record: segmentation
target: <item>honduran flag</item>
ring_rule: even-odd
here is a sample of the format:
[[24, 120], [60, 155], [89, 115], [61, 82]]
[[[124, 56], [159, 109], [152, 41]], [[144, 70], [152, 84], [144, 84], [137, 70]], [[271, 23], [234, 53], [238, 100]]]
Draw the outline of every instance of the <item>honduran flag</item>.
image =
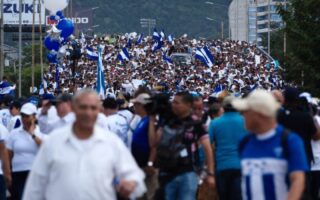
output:
[[106, 90], [105, 83], [104, 73], [104, 69], [102, 59], [102, 51], [101, 47], [98, 47], [98, 58], [97, 71], [97, 75], [96, 90], [99, 95], [101, 99], [104, 99]]
[[87, 47], [86, 49], [87, 53], [87, 57], [92, 60], [98, 60], [98, 53], [94, 51], [91, 47]]
[[195, 58], [203, 62], [206, 66], [211, 67], [214, 65], [214, 60], [213, 56], [207, 47], [206, 46], [202, 48], [197, 48], [195, 56]]
[[11, 94], [13, 93], [16, 87], [14, 84], [14, 86], [10, 86], [10, 85], [7, 81], [3, 81], [1, 82], [0, 83], [0, 95]]
[[137, 41], [136, 40], [136, 45], [140, 45], [142, 42], [144, 35], [145, 34], [141, 33]]
[[130, 60], [130, 56], [128, 50], [125, 48], [123, 48], [119, 53], [117, 57], [118, 60], [122, 61], [126, 60], [129, 61]]

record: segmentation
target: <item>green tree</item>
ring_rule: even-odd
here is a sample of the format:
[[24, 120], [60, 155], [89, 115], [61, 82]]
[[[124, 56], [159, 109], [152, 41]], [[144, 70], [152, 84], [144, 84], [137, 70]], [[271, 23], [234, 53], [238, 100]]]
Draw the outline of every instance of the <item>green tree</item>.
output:
[[284, 31], [286, 31], [288, 43], [290, 47], [287, 52], [284, 62], [288, 81], [297, 81], [301, 76], [304, 89], [306, 89], [315, 94], [320, 95], [320, 58], [319, 54], [320, 50], [320, 0], [291, 0], [288, 4], [287, 9], [279, 8], [279, 12], [286, 24]]

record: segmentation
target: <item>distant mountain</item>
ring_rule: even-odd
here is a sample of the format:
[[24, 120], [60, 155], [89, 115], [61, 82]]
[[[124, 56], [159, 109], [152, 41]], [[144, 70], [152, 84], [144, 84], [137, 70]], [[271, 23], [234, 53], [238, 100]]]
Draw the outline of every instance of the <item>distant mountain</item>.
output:
[[[73, 0], [73, 6], [76, 7], [86, 8], [99, 7], [99, 9], [94, 10], [94, 25], [101, 25], [95, 29], [97, 32], [103, 33], [105, 32], [112, 33], [143, 32], [148, 35], [148, 30], [145, 28], [141, 28], [140, 22], [140, 18], [152, 18], [157, 20], [157, 27], [159, 30], [164, 29], [166, 34], [173, 34], [177, 37], [185, 33], [192, 37], [219, 38], [221, 37], [221, 20], [224, 20], [224, 34], [226, 38], [228, 35], [228, 9], [227, 7], [232, 0], [212, 0], [216, 5], [205, 4], [206, 0]], [[208, 21], [207, 17], [217, 20], [218, 21]]]

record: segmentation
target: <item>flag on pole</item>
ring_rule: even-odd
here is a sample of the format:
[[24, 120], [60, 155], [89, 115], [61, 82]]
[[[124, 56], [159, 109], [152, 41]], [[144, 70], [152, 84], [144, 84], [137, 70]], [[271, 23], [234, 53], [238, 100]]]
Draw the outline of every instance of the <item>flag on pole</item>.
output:
[[201, 61], [206, 65], [209, 67], [212, 67], [214, 63], [214, 59], [213, 56], [207, 47], [206, 46], [202, 48], [197, 48], [195, 56], [195, 58]]
[[140, 45], [142, 42], [144, 35], [145, 34], [141, 33], [137, 41], [136, 40], [136, 45]]
[[105, 97], [105, 92], [106, 88], [105, 86], [104, 69], [102, 59], [102, 50], [100, 46], [98, 48], [98, 56], [97, 71], [97, 75], [96, 90], [101, 99], [104, 99]]
[[164, 30], [161, 30], [160, 35], [160, 41], [164, 41], [165, 39], [165, 35]]
[[174, 44], [174, 40], [172, 35], [170, 35], [168, 36], [168, 40], [173, 46]]
[[160, 36], [156, 29], [157, 28], [154, 28], [153, 37], [154, 40], [156, 41], [160, 41]]
[[152, 52], [156, 52], [158, 50], [162, 48], [162, 42], [160, 41], [156, 41], [152, 47]]
[[92, 60], [98, 60], [98, 56], [97, 52], [94, 52], [94, 51], [91, 47], [87, 47], [86, 49], [87, 53], [87, 57]]
[[3, 82], [0, 82], [0, 95], [11, 94], [15, 89], [16, 88], [14, 84], [14, 86], [10, 86], [9, 82], [5, 81], [1, 81]]
[[126, 46], [127, 48], [131, 48], [132, 47], [132, 43], [131, 38], [129, 38]]
[[119, 53], [117, 57], [118, 60], [122, 61], [126, 60], [129, 61], [130, 59], [129, 53], [127, 49], [125, 48], [123, 48]]
[[167, 57], [166, 53], [163, 53], [163, 59], [168, 65], [172, 65], [173, 63], [173, 62], [171, 58]]

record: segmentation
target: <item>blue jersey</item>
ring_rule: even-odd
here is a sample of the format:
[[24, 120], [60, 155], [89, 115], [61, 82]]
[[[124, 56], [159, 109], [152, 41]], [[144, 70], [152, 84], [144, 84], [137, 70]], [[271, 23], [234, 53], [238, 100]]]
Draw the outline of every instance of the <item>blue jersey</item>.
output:
[[287, 138], [287, 144], [286, 155], [284, 154], [284, 150], [282, 149], [281, 140], [283, 132], [283, 126], [278, 126], [274, 132], [268, 138], [260, 139], [255, 136], [251, 137], [245, 145], [240, 153], [242, 170], [242, 189], [243, 199], [254, 200], [258, 199], [261, 200], [281, 200], [286, 199], [289, 187], [288, 181], [288, 177], [291, 172], [300, 171], [308, 171], [308, 166], [303, 143], [299, 136], [293, 133], [290, 133]]

